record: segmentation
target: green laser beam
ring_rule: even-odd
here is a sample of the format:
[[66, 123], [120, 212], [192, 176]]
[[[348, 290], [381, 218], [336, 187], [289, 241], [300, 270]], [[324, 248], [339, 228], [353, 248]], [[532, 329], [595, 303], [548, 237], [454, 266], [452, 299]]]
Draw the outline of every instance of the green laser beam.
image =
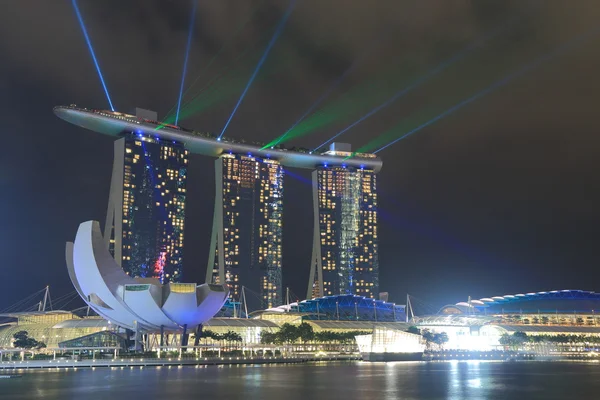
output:
[[[229, 41], [225, 42], [209, 61], [202, 69], [194, 80], [183, 93], [183, 99], [200, 79], [204, 74], [212, 65], [226, 48], [236, 39], [238, 35], [254, 18], [258, 11], [262, 6], [265, 2], [265, 0], [261, 0], [258, 5], [254, 7], [250, 13], [248, 18], [237, 28], [232, 37]], [[164, 115], [168, 116], [176, 109], [177, 103]]]
[[[217, 83], [222, 83], [224, 78], [227, 74], [238, 73], [242, 73], [241, 71], [245, 69], [250, 68], [251, 62], [255, 62], [255, 59], [258, 59], [258, 54], [255, 54], [255, 58], [247, 61], [248, 65], [238, 65], [238, 63], [251, 53], [249, 52], [256, 48], [274, 32], [274, 28], [271, 30], [266, 32], [257, 42], [249, 44], [242, 53], [238, 55], [232, 63], [222, 70], [217, 73], [210, 81], [201, 88], [199, 92], [194, 95], [195, 96], [184, 104], [188, 105], [191, 104], [204, 94], [204, 92]], [[164, 119], [172, 120], [173, 113], [171, 112], [166, 115]]]
[[266, 145], [264, 148], [275, 146], [297, 138], [306, 136], [318, 130], [340, 122], [358, 112], [378, 102], [388, 94], [397, 82], [406, 79], [407, 72], [398, 75], [398, 67], [389, 70], [388, 75], [380, 75], [376, 78], [370, 81], [354, 87], [343, 93], [331, 103], [326, 104], [305, 119], [294, 128], [276, 138]]
[[[192, 103], [198, 99], [204, 92], [212, 87], [223, 80], [221, 79], [232, 71], [230, 70], [241, 67], [238, 64], [243, 58], [249, 54], [253, 47], [257, 46], [257, 42], [253, 44], [249, 44], [243, 52], [236, 57], [230, 65], [221, 70], [208, 81], [192, 98], [184, 103], [184, 107]], [[165, 120], [170, 118], [174, 115], [172, 108], [165, 116]]]
[[346, 159], [353, 157], [358, 153], [368, 153], [396, 138], [427, 121], [431, 119], [432, 116], [436, 115], [441, 107], [427, 107], [427, 108], [419, 111], [403, 119], [391, 128], [384, 132], [355, 151], [349, 156]]
[[513, 70], [506, 75], [466, 98], [464, 98], [450, 107], [410, 129], [404, 126], [397, 126], [381, 135], [371, 142], [361, 148], [347, 158], [350, 158], [358, 152], [365, 151], [370, 151], [377, 147], [376, 153], [413, 134], [431, 125], [479, 99], [505, 86], [515, 79], [521, 78], [522, 76], [543, 65], [547, 62], [562, 55], [575, 47], [580, 45], [599, 33], [600, 29], [593, 29], [575, 37], [556, 48], [519, 68]]
[[[248, 68], [243, 64], [229, 73], [222, 81], [222, 85], [213, 85], [195, 99], [184, 106], [180, 112], [180, 121], [198, 113], [203, 112], [225, 101], [239, 92], [246, 82], [247, 78], [241, 71]], [[279, 62], [268, 64], [260, 73], [257, 79], [264, 81], [270, 78], [275, 74], [284, 69], [294, 61], [289, 56], [289, 50], [285, 49], [283, 56], [276, 58]], [[162, 122], [171, 124], [175, 116], [171, 115]], [[252, 59], [251, 62], [256, 60]]]

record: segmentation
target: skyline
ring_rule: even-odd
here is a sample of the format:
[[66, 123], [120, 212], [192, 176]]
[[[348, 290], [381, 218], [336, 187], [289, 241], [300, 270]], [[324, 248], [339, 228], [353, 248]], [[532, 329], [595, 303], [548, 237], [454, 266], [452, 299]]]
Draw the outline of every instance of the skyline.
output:
[[[390, 291], [390, 300], [402, 303], [407, 292], [436, 304], [459, 302], [467, 292], [475, 298], [534, 290], [577, 289], [597, 290], [597, 252], [600, 188], [595, 175], [598, 144], [595, 111], [600, 89], [593, 77], [600, 61], [593, 52], [598, 46], [598, 38], [547, 64], [381, 154], [386, 164], [378, 176], [381, 291]], [[2, 106], [8, 150], [0, 159], [0, 188], [4, 223], [0, 227], [1, 248], [6, 263], [23, 272], [0, 298], [1, 307], [47, 284], [60, 294], [72, 291], [64, 267], [63, 242], [72, 237], [80, 220], [103, 220], [109, 186], [113, 140], [64, 123], [51, 114], [53, 105], [75, 103], [102, 109], [108, 105], [69, 4], [49, 7], [41, 2], [34, 9], [15, 4], [13, 12], [35, 21], [52, 14], [56, 19], [49, 29], [52, 40], [40, 40], [41, 30], [26, 28], [7, 20], [0, 29], [0, 50], [9, 56], [0, 68], [3, 90]], [[79, 2], [117, 110], [130, 111], [138, 105], [164, 114], [177, 98], [189, 19], [183, 6], [164, 9], [160, 2], [126, 4], [121, 11], [126, 17], [117, 18], [110, 5]], [[227, 131], [233, 137], [267, 142], [285, 132], [356, 56], [358, 45], [343, 46], [347, 26], [330, 18], [334, 39], [325, 52], [314, 44], [329, 16], [327, 7], [308, 1], [298, 3], [264, 67], [273, 66], [277, 80], [256, 80]], [[479, 52], [470, 60], [428, 83], [405, 100], [340, 137], [338, 141], [352, 143], [354, 151], [401, 120], [430, 109], [429, 116], [494, 80], [486, 75], [499, 76], [528, 62], [527, 51], [540, 55], [552, 50], [556, 45], [588, 28], [600, 10], [591, 3], [582, 2], [565, 10], [549, 4], [504, 38]], [[415, 26], [400, 29], [366, 65], [340, 86], [343, 93], [406, 55], [416, 69], [425, 69], [485, 31], [484, 24], [507, 19], [521, 9], [515, 1], [503, 6], [475, 6], [455, 11], [442, 20], [443, 9], [431, 11], [412, 9], [415, 20], [430, 22], [432, 30], [408, 41], [402, 37]], [[286, 198], [299, 201], [286, 206], [284, 218], [283, 284], [301, 296], [306, 292], [312, 240], [312, 220], [289, 212], [297, 203], [311, 204], [308, 171], [295, 170], [286, 179]], [[191, 155], [186, 212], [186, 269], [195, 265], [199, 272], [195, 280], [202, 284], [208, 253], [214, 199], [201, 186], [213, 188], [212, 159]], [[188, 65], [190, 81], [229, 36], [218, 24], [197, 23]], [[219, 132], [237, 98], [237, 93], [212, 110], [189, 117], [182, 125]], [[230, 25], [239, 24], [245, 11], [226, 3], [227, 11], [200, 4], [198, 21], [209, 21], [211, 17], [231, 18]], [[400, 7], [387, 3], [372, 11], [353, 4], [343, 14], [368, 21]], [[269, 5], [248, 37], [263, 35], [265, 25], [274, 24], [285, 10]], [[324, 129], [318, 133], [293, 139], [293, 145], [314, 147], [336, 133], [336, 129]], [[298, 65], [274, 68], [285, 49], [303, 54]], [[315, 17], [314, 32], [299, 27], [311, 6], [326, 15]], [[361, 45], [367, 45], [376, 32], [367, 23], [360, 25]], [[368, 104], [338, 124], [341, 129], [371, 109]], [[34, 60], [51, 51], [60, 55], [43, 64]], [[8, 31], [20, 38], [20, 50], [10, 43]], [[129, 22], [144, 34], [127, 35]], [[19, 53], [27, 48], [34, 62], [26, 62]], [[139, 65], [118, 62], [128, 53]], [[309, 61], [325, 57], [326, 63], [318, 67]], [[169, 23], [155, 24], [158, 15]], [[300, 231], [305, 238], [290, 239]], [[228, 66], [219, 60], [218, 69]], [[226, 60], [235, 58], [233, 50]]]

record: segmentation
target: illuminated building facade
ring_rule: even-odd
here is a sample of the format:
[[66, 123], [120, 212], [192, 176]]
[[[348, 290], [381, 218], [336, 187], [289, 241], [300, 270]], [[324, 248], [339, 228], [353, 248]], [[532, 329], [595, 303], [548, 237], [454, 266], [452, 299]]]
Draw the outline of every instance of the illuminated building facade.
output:
[[312, 261], [307, 298], [313, 298], [325, 296], [351, 294], [374, 298], [378, 293], [378, 267], [376, 175], [373, 170], [343, 166], [332, 166], [322, 165], [313, 172], [314, 234]]
[[188, 153], [182, 144], [137, 134], [129, 133], [114, 143], [114, 159], [108, 209], [104, 237], [107, 246], [117, 262], [130, 277], [157, 278], [162, 283], [181, 281], [182, 277], [186, 181]]
[[234, 302], [243, 302], [249, 311], [281, 305], [282, 299], [282, 281], [281, 277], [282, 257], [283, 169], [278, 161], [254, 157], [250, 155], [225, 154], [216, 159], [216, 187], [215, 210], [206, 281], [214, 283], [227, 284], [230, 289], [230, 299]]

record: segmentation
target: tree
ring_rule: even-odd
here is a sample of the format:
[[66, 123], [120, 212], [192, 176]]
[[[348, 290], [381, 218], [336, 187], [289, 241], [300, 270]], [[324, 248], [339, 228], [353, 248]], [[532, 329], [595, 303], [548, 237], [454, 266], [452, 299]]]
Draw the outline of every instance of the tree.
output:
[[418, 334], [416, 335], [421, 335], [421, 330], [415, 326], [411, 326], [406, 330], [407, 333]]
[[503, 333], [505, 334], [502, 334], [499, 340], [499, 343], [506, 349], [514, 349], [516, 345], [516, 343], [513, 337], [507, 333]]
[[279, 344], [279, 338], [277, 333], [273, 332], [262, 331], [260, 337], [262, 345], [263, 344]]
[[300, 336], [298, 328], [294, 325], [288, 323], [284, 323], [280, 328], [278, 334], [282, 342], [291, 343], [295, 342]]
[[423, 329], [421, 332], [422, 336], [425, 341], [427, 350], [431, 350], [432, 345], [434, 342], [434, 335], [431, 331], [427, 329]]
[[518, 339], [518, 340], [522, 342], [526, 342], [528, 339], [528, 337], [526, 333], [521, 331], [518, 331], [513, 333], [513, 336]]
[[513, 335], [506, 334], [508, 333], [503, 334], [499, 340], [499, 343], [507, 348], [511, 348], [513, 350], [517, 350], [524, 345], [524, 343], [528, 342], [529, 338], [525, 332], [518, 332], [514, 332]]
[[224, 340], [228, 342], [242, 342], [243, 340], [243, 338], [237, 333], [233, 331], [229, 331], [222, 335]]
[[440, 333], [435, 333], [433, 336], [433, 342], [442, 350], [445, 343], [449, 342], [449, 338], [446, 332], [442, 332]]
[[297, 328], [297, 332], [299, 336], [303, 342], [308, 342], [314, 339], [315, 335], [313, 328], [311, 325], [305, 322], [302, 322]]
[[14, 339], [13, 344], [14, 347], [28, 349], [35, 348], [40, 349], [46, 347], [46, 344], [42, 342], [39, 342], [33, 338], [30, 338], [27, 331], [18, 331], [13, 336]]

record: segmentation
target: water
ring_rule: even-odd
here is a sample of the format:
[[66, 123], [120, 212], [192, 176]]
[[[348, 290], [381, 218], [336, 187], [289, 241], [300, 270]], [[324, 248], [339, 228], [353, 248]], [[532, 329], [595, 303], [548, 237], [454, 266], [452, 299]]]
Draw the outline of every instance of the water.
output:
[[232, 399], [294, 400], [341, 399], [347, 400], [392, 399], [589, 399], [600, 398], [600, 363], [570, 362], [517, 362], [513, 363], [468, 361], [464, 362], [366, 363], [322, 363], [294, 365], [202, 367], [123, 369], [88, 369], [53, 371], [24, 371], [22, 379], [0, 379], [0, 399], [81, 399], [85, 400], [104, 399], [207, 399], [211, 400]]

